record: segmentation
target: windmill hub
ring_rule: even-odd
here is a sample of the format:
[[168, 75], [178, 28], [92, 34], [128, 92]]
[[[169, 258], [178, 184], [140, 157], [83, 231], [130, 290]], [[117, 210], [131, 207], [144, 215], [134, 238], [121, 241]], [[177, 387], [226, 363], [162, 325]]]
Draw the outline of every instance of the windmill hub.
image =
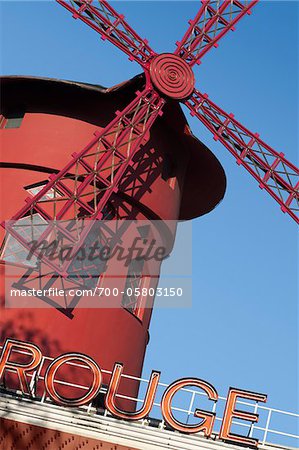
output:
[[192, 70], [184, 60], [174, 54], [164, 53], [153, 58], [150, 67], [150, 75], [152, 83], [161, 93], [175, 100], [185, 100], [192, 94], [194, 87], [194, 76]]

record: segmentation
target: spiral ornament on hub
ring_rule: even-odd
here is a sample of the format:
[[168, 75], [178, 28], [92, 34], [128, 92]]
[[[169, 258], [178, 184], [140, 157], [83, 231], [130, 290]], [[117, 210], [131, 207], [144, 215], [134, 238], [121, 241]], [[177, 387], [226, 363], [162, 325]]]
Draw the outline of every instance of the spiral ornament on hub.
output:
[[161, 54], [153, 58], [150, 67], [150, 75], [153, 85], [163, 94], [170, 98], [177, 100], [185, 100], [192, 94], [194, 87], [194, 76], [192, 70], [184, 60], [174, 54], [167, 53]]

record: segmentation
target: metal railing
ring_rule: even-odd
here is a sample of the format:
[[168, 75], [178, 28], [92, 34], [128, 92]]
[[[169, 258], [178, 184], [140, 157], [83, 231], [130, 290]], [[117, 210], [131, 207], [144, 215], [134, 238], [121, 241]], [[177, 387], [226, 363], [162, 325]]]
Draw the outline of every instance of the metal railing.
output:
[[[261, 448], [268, 444], [280, 445], [287, 447], [298, 447], [299, 441], [298, 427], [299, 423], [299, 414], [261, 405], [256, 402], [239, 400], [237, 402], [238, 409], [245, 410], [259, 415], [259, 420], [257, 423], [243, 422], [236, 420], [232, 422], [234, 428], [233, 432], [258, 439]], [[207, 405], [211, 404], [214, 406], [210, 410], [216, 413], [215, 425], [213, 432], [215, 439], [217, 437], [221, 424], [226, 398], [220, 395], [217, 402], [211, 402], [205, 393], [191, 388], [182, 388], [180, 391], [180, 398], [173, 401], [172, 411], [179, 416], [179, 420], [185, 423], [195, 423], [194, 413], [195, 409], [199, 408], [208, 410]], [[41, 373], [43, 368], [55, 359], [44, 355], [38, 370], [38, 371], [28, 375], [31, 379], [29, 384], [32, 395], [37, 400], [50, 406], [53, 403], [43, 387], [43, 393], [37, 398], [35, 390], [43, 384], [44, 377]], [[156, 426], [162, 430], [168, 428], [161, 414], [160, 406], [161, 396], [169, 384], [159, 382], [155, 400], [149, 419], [141, 421], [145, 426], [154, 420]], [[117, 394], [118, 398], [133, 402], [137, 409], [142, 405], [145, 393], [149, 380], [144, 378], [140, 378], [125, 374], [122, 374], [122, 380], [130, 380], [139, 386], [139, 394], [136, 398], [125, 395]], [[106, 416], [111, 414], [103, 408], [100, 410], [93, 402], [76, 409], [88, 414], [95, 415], [101, 414]], [[88, 390], [89, 386], [84, 385], [60, 379], [55, 379], [56, 385], [67, 386], [81, 390]], [[66, 364], [79, 368], [88, 369], [90, 368], [82, 363], [68, 362]], [[100, 369], [104, 376], [109, 376], [113, 372], [106, 370]], [[21, 394], [20, 390], [13, 392], [6, 388], [6, 392], [15, 395]], [[26, 351], [14, 350], [14, 352], [29, 355]], [[102, 386], [99, 394], [105, 394], [106, 388]], [[13, 369], [7, 369], [7, 371], [13, 372]]]

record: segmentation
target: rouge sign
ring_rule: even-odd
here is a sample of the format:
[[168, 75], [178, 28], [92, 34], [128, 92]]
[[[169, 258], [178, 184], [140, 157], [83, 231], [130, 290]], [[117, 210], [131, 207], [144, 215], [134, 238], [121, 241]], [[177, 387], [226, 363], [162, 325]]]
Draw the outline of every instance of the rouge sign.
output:
[[[44, 379], [45, 388], [52, 401], [61, 406], [76, 407], [89, 403], [99, 394], [102, 382], [102, 375], [101, 370], [97, 363], [90, 357], [80, 353], [66, 353], [54, 359], [47, 368]], [[196, 387], [204, 391], [210, 401], [218, 402], [218, 394], [216, 390], [209, 382], [196, 378], [184, 378], [174, 382], [167, 387], [161, 399], [161, 410], [164, 420], [175, 430], [188, 434], [203, 432], [206, 438], [211, 437], [215, 420], [215, 413], [199, 409], [195, 409], [194, 416], [199, 419], [197, 424], [186, 424], [176, 419], [172, 410], [172, 402], [174, 395], [183, 388]], [[12, 339], [7, 339], [1, 353], [0, 360], [0, 383], [7, 370], [15, 372], [18, 377], [20, 389], [24, 395], [32, 395], [28, 383], [28, 379], [32, 373], [38, 369], [43, 360], [43, 356], [39, 347], [33, 344]], [[237, 419], [254, 423], [258, 422], [258, 414], [236, 409], [236, 403], [239, 398], [251, 400], [258, 402], [266, 402], [267, 395], [234, 388], [230, 388], [228, 394], [219, 435], [219, 439], [227, 442], [249, 446], [256, 448], [259, 440], [231, 433], [232, 421]], [[160, 377], [160, 372], [152, 371], [148, 386], [142, 406], [139, 410], [130, 412], [122, 410], [117, 406], [116, 397], [124, 365], [120, 363], [115, 363], [105, 398], [105, 405], [107, 409], [114, 417], [127, 420], [134, 421], [148, 417], [153, 406], [154, 400]], [[74, 361], [82, 363], [90, 369], [92, 376], [92, 381], [87, 391], [80, 398], [67, 398], [58, 392], [55, 385], [57, 371], [63, 366]], [[29, 356], [29, 360], [25, 363], [17, 361], [15, 357], [16, 352], [24, 352]]]

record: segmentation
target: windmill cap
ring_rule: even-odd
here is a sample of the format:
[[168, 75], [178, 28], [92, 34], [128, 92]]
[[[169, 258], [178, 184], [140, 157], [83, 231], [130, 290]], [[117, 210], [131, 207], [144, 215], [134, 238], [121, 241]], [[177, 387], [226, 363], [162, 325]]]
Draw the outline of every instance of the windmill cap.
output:
[[[97, 85], [56, 79], [25, 76], [1, 76], [1, 111], [5, 115], [15, 111], [56, 114], [73, 118], [103, 127], [107, 125], [115, 116], [115, 110], [122, 110], [134, 97], [137, 90], [141, 90], [144, 84], [144, 74], [135, 77], [130, 80], [109, 88]], [[191, 132], [179, 103], [170, 101], [165, 106], [163, 116], [158, 118], [154, 126], [156, 131], [166, 138], [170, 137], [175, 144], [171, 146], [172, 157], [178, 159], [183, 151], [188, 160], [184, 182], [182, 189], [179, 220], [187, 220], [200, 216], [212, 211], [223, 198], [226, 190], [226, 177], [223, 167], [213, 153], [198, 139]], [[104, 115], [98, 113], [102, 110], [106, 111]]]

